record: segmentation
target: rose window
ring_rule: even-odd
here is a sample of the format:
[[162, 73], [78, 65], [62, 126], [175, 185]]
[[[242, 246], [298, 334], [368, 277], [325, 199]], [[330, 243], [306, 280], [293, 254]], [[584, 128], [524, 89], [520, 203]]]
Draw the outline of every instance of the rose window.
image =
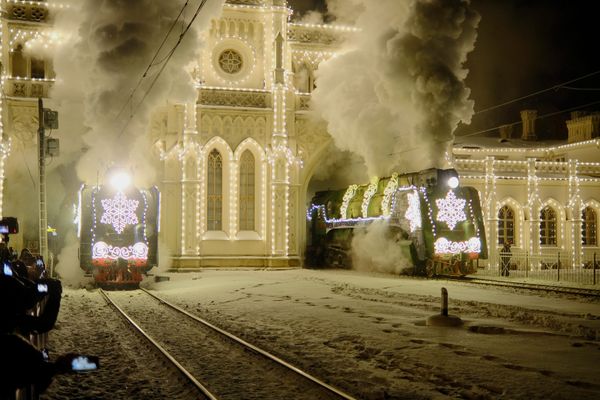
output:
[[222, 70], [230, 74], [234, 74], [238, 72], [242, 69], [243, 63], [242, 57], [239, 53], [231, 49], [229, 49], [224, 51], [220, 54], [218, 62]]

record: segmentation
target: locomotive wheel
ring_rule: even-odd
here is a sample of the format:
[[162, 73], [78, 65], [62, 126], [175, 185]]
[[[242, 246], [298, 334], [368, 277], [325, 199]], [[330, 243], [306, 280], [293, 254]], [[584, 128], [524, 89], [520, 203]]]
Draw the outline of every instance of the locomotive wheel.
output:
[[432, 278], [435, 274], [435, 265], [433, 260], [429, 259], [426, 260], [425, 271], [428, 278]]

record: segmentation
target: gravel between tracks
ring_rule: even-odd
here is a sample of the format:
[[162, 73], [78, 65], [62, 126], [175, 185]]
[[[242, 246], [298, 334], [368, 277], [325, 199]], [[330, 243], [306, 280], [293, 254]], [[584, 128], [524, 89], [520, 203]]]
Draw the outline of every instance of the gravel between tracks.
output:
[[64, 289], [58, 323], [49, 335], [48, 344], [51, 359], [63, 353], [74, 352], [100, 356], [100, 369], [93, 372], [79, 373], [57, 376], [46, 392], [40, 398], [45, 399], [88, 399], [92, 400], [111, 399], [186, 399], [197, 398], [197, 392], [170, 367], [165, 364], [161, 355], [148, 348], [144, 339], [128, 327], [123, 319], [106, 302], [98, 291]]

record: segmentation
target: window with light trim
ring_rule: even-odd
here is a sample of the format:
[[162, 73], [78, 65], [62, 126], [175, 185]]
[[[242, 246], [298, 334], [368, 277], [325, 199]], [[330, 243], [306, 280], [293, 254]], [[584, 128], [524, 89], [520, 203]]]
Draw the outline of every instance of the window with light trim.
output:
[[503, 245], [507, 243], [515, 244], [515, 215], [514, 211], [511, 207], [504, 205], [506, 206], [501, 207], [498, 213], [498, 244]]
[[255, 160], [253, 155], [250, 150], [245, 150], [240, 159], [239, 196], [239, 231], [255, 231]]
[[548, 206], [542, 209], [540, 213], [540, 245], [555, 246], [557, 245], [557, 220], [556, 213], [554, 209]]
[[597, 214], [595, 210], [590, 207], [586, 207], [582, 212], [582, 244], [585, 246], [597, 246]]
[[208, 157], [207, 180], [207, 230], [212, 231], [222, 231], [222, 210], [223, 198], [222, 194], [223, 166], [222, 157], [218, 150], [215, 149], [211, 151]]

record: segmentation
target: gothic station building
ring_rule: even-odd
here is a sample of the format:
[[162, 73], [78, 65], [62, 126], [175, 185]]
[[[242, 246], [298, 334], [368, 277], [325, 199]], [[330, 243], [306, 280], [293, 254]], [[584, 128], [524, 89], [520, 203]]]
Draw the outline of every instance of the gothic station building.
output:
[[[310, 97], [319, 63], [334, 55], [343, 39], [359, 33], [351, 27], [291, 23], [292, 11], [284, 0], [227, 0], [220, 18], [212, 21], [195, 72], [197, 100], [194, 104], [173, 104], [157, 110], [152, 116], [149, 131], [159, 150], [162, 168], [158, 185], [161, 191], [161, 239], [170, 252], [173, 269], [234, 266], [277, 267], [302, 265], [308, 184], [330, 140], [324, 123], [313, 123], [308, 114]], [[499, 247], [508, 240], [530, 256], [560, 253], [569, 254], [569, 264], [580, 266], [598, 250], [598, 216], [600, 212], [600, 147], [598, 115], [578, 116], [569, 121], [569, 141], [548, 145], [535, 141], [535, 112], [523, 112], [524, 128], [522, 138], [457, 145], [454, 150], [456, 166], [465, 184], [475, 186], [481, 193], [492, 267], [496, 265]], [[2, 0], [2, 99], [0, 156], [3, 163], [12, 148], [34, 144], [37, 125], [36, 97], [46, 97], [53, 78], [51, 61], [24, 56], [22, 50], [28, 40], [51, 30], [52, 9], [42, 1]], [[0, 176], [5, 170], [0, 163]]]

